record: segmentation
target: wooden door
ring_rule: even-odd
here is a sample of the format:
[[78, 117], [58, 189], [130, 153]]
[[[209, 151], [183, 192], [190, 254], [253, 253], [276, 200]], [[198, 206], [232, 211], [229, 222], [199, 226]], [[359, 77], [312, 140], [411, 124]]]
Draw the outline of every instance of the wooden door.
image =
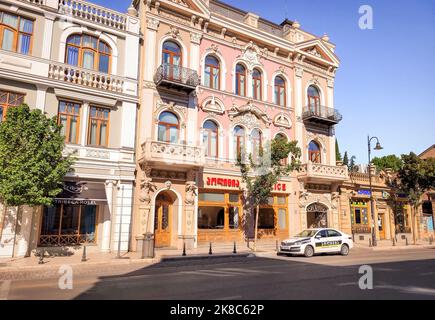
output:
[[385, 224], [385, 214], [379, 214], [378, 219], [379, 236], [380, 240], [384, 240], [386, 239]]
[[162, 247], [167, 247], [171, 245], [171, 227], [172, 209], [172, 205], [168, 202], [162, 201], [156, 203], [155, 212], [155, 245], [157, 248]]

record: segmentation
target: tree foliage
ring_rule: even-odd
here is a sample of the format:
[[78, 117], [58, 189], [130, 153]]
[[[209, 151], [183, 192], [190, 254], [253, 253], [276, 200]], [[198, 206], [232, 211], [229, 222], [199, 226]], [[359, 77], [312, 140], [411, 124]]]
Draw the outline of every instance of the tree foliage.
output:
[[30, 110], [29, 105], [24, 105], [8, 109], [6, 120], [0, 123], [0, 201], [8, 206], [33, 205], [51, 205], [54, 197], [61, 192], [60, 186], [65, 175], [69, 170], [73, 162], [73, 158], [61, 156], [65, 145], [64, 138], [61, 134], [61, 127], [57, 124], [56, 119], [49, 119], [39, 110]]
[[349, 160], [348, 153], [347, 150], [344, 154], [343, 161], [343, 165], [349, 166]]
[[342, 160], [342, 155], [341, 155], [339, 147], [339, 146], [337, 138], [335, 142], [336, 146], [336, 160], [338, 161], [342, 161], [343, 159]]
[[[252, 155], [249, 156], [249, 161], [242, 161], [242, 155], [238, 160], [237, 164], [240, 168], [243, 180], [246, 184], [249, 195], [251, 198], [251, 205], [255, 207], [262, 204], [266, 204], [272, 192], [275, 185], [281, 177], [289, 175], [292, 171], [297, 170], [300, 166], [301, 151], [296, 141], [286, 142], [288, 141], [279, 137], [267, 143], [264, 149], [260, 151], [260, 157], [259, 161], [252, 160]], [[287, 164], [285, 160], [291, 157], [291, 161]]]
[[398, 172], [403, 165], [403, 160], [395, 155], [387, 155], [389, 156], [380, 157], [376, 157], [372, 159], [373, 164], [375, 164], [378, 170], [392, 169], [394, 172]]

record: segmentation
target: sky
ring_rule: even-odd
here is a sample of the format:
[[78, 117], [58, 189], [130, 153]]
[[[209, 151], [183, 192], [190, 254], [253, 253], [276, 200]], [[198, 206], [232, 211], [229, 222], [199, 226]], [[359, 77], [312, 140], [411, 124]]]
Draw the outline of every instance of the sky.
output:
[[[367, 163], [367, 136], [377, 136], [385, 150], [373, 152], [373, 156], [408, 153], [412, 151], [419, 154], [435, 143], [435, 99], [430, 96], [435, 93], [435, 0], [429, 0], [309, 0], [272, 0], [264, 1], [242, 0], [223, 0], [227, 3], [243, 10], [255, 13], [266, 19], [279, 24], [286, 18], [299, 21], [302, 29], [319, 36], [328, 33], [331, 42], [337, 45], [336, 53], [342, 62], [336, 76], [335, 87], [335, 106], [343, 115], [343, 121], [335, 127], [341, 153], [347, 150], [350, 156], [355, 154], [357, 163]], [[364, 30], [359, 28], [360, 13], [359, 8], [363, 5], [370, 5], [373, 10], [373, 30]], [[125, 12], [131, 2], [127, 0], [91, 0], [93, 2]]]

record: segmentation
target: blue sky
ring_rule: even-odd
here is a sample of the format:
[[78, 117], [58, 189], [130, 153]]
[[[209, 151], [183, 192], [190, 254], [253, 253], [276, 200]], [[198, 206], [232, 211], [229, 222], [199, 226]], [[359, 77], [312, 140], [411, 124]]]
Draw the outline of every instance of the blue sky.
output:
[[[317, 35], [328, 34], [331, 41], [337, 45], [336, 52], [342, 62], [335, 81], [335, 106], [343, 114], [344, 120], [335, 128], [342, 154], [346, 150], [357, 157], [357, 162], [367, 163], [367, 134], [378, 136], [385, 149], [380, 152], [376, 150], [375, 155], [400, 154], [412, 151], [419, 153], [435, 143], [435, 100], [431, 95], [435, 93], [435, 0], [367, 0], [363, 1], [351, 0], [273, 0], [263, 1], [241, 0], [225, 0], [225, 2], [244, 10], [256, 13], [262, 17], [277, 23], [281, 23], [286, 16], [301, 23], [301, 28]], [[369, 5], [373, 8], [374, 18], [374, 30], [362, 30], [357, 26], [360, 16], [358, 12], [360, 5]], [[93, 2], [125, 12], [130, 3], [130, 0], [93, 0]]]

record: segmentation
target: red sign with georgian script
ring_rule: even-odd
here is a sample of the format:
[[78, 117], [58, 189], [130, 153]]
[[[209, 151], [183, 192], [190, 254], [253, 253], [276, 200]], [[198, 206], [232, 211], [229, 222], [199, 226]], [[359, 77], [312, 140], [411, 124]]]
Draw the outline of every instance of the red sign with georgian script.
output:
[[226, 187], [239, 188], [240, 186], [240, 181], [236, 179], [218, 178], [212, 177], [214, 178], [208, 177], [206, 182], [208, 186], [217, 186]]

